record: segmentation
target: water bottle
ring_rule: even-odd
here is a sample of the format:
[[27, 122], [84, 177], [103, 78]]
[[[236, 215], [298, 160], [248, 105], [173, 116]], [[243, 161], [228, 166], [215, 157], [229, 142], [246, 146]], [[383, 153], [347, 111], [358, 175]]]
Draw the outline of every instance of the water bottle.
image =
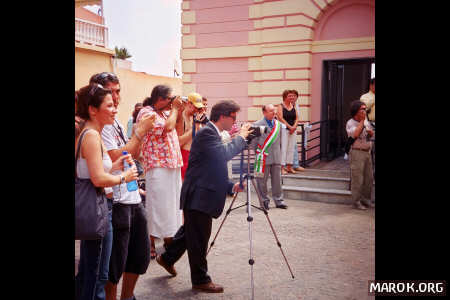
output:
[[[136, 191], [138, 189], [137, 180], [129, 182], [125, 185], [127, 185], [127, 189], [129, 192]], [[126, 160], [124, 160], [124, 171], [128, 170], [130, 167], [130, 166]], [[123, 155], [127, 155], [128, 153], [127, 151], [123, 151]]]

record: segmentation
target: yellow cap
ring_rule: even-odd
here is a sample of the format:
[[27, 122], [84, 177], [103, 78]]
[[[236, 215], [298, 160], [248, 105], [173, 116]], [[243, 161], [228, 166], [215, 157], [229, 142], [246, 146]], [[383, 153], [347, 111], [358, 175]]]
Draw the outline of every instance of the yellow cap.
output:
[[188, 95], [188, 101], [192, 103], [196, 108], [203, 108], [204, 106], [202, 100], [202, 96], [200, 94], [193, 92]]

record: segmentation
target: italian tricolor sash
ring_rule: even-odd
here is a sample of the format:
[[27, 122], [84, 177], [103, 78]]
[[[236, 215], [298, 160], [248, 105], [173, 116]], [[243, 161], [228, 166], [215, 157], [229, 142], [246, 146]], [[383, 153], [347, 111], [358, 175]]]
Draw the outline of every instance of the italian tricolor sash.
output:
[[263, 177], [265, 168], [266, 157], [268, 154], [268, 150], [278, 136], [280, 132], [281, 125], [279, 121], [275, 120], [274, 119], [275, 124], [272, 129], [272, 130], [267, 137], [264, 142], [262, 146], [259, 143], [257, 146], [256, 153], [254, 170], [255, 174], [255, 176], [259, 177]]

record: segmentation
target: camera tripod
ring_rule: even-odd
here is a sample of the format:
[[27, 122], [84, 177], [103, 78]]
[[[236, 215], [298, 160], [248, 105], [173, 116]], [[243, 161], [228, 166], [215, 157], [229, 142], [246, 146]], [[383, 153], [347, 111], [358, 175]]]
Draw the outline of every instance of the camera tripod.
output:
[[254, 292], [253, 269], [253, 265], [256, 261], [253, 259], [252, 236], [252, 224], [253, 218], [251, 212], [252, 207], [259, 210], [263, 211], [273, 233], [278, 246], [283, 256], [292, 277], [294, 277], [289, 264], [270, 220], [268, 216], [268, 211], [263, 207], [258, 207], [251, 204], [250, 189], [250, 180], [253, 185], [259, 200], [261, 204], [262, 203], [260, 194], [255, 182], [254, 176], [250, 174], [250, 150], [247, 146], [247, 172], [244, 176], [243, 171], [244, 149], [241, 153], [240, 170], [240, 186], [243, 190], [243, 179], [247, 180], [247, 199], [245, 204], [232, 208], [239, 192], [236, 192], [223, 220], [222, 221], [216, 234], [207, 252], [207, 256], [213, 246], [218, 235], [224, 223], [228, 216], [232, 211], [245, 206], [247, 207], [247, 217], [249, 234], [250, 254], [249, 264], [251, 268], [251, 299], [254, 299]]

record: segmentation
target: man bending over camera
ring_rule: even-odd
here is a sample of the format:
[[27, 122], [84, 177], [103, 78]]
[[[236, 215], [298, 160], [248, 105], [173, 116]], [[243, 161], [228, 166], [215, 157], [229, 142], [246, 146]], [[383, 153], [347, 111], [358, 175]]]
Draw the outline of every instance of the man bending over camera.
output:
[[173, 276], [177, 275], [174, 265], [187, 250], [188, 252], [192, 286], [194, 290], [213, 293], [223, 293], [223, 287], [213, 283], [207, 272], [208, 270], [206, 257], [208, 244], [211, 233], [212, 223], [212, 218], [219, 218], [224, 208], [226, 195], [242, 190], [237, 183], [230, 182], [228, 178], [227, 161], [231, 159], [245, 148], [246, 144], [245, 140], [251, 131], [250, 124], [243, 125], [238, 136], [226, 145], [222, 143], [220, 132], [224, 130], [230, 130], [236, 119], [236, 115], [240, 108], [234, 101], [221, 101], [213, 106], [210, 117], [211, 121], [198, 131], [193, 140], [185, 180], [181, 188], [180, 205], [184, 212], [185, 223], [179, 229], [175, 235], [171, 244], [166, 248], [166, 252], [156, 258], [157, 262]]

